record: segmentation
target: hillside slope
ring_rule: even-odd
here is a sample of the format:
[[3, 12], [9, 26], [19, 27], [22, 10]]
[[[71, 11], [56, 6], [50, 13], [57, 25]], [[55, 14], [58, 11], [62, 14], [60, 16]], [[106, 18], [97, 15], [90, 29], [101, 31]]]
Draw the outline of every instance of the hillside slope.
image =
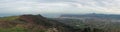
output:
[[[104, 32], [100, 29], [88, 27], [82, 28], [82, 29], [75, 26], [70, 26], [74, 24], [69, 25], [65, 23], [63, 23], [55, 19], [46, 18], [40, 15], [33, 15], [29, 14], [27, 15], [13, 16], [5, 17], [1, 17], [0, 20], [0, 32]], [[72, 21], [74, 20], [69, 20]], [[81, 25], [80, 27], [82, 27]], [[69, 22], [68, 21], [68, 23], [69, 23]]]
[[80, 32], [78, 28], [78, 30], [76, 30], [69, 26], [62, 23], [58, 22], [54, 20], [47, 19], [43, 17], [40, 15], [21, 15], [19, 16], [15, 16], [5, 17], [1, 17], [0, 20], [0, 32], [75, 32], [79, 31]]

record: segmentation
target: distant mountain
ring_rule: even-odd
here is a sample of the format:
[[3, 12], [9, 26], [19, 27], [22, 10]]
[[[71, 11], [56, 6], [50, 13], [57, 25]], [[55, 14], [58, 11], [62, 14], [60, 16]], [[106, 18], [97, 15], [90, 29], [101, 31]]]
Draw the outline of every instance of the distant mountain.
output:
[[98, 18], [111, 19], [120, 19], [120, 15], [108, 14], [100, 14], [93, 13], [89, 14], [64, 14], [59, 17], [72, 18], [70, 17], [75, 18]]

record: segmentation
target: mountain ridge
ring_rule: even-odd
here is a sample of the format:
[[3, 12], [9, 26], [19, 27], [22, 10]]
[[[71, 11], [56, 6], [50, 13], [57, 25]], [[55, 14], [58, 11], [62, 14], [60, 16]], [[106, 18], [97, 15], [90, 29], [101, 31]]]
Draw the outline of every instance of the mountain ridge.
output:
[[110, 18], [116, 19], [120, 19], [119, 15], [120, 17], [120, 15], [108, 14], [101, 14], [92, 13], [88, 14], [64, 14], [59, 17], [69, 17], [67, 18], [71, 17], [80, 18], [84, 17], [97, 18], [103, 18], [112, 19]]

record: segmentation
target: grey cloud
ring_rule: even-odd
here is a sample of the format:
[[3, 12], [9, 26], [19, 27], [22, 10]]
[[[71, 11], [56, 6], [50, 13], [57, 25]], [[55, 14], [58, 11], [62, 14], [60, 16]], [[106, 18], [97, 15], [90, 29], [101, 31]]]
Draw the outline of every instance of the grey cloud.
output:
[[118, 12], [115, 14], [120, 14], [119, 12], [120, 12], [120, 11], [119, 11], [118, 11], [120, 7], [119, 5], [120, 5], [119, 3], [120, 1], [116, 0], [1, 0], [0, 3], [0, 11], [3, 11], [1, 12], [0, 13], [1, 14], [15, 14], [13, 13], [20, 14], [25, 13], [26, 14], [30, 14], [28, 13], [33, 14], [38, 13], [36, 14], [43, 13], [87, 13], [91, 12], [104, 13], [113, 13]]

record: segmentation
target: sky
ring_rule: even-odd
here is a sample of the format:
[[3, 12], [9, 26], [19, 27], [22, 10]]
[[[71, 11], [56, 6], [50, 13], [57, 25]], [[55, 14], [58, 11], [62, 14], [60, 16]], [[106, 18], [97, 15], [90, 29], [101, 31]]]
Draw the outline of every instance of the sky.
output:
[[47, 14], [51, 13], [55, 14], [53, 13], [64, 14], [74, 14], [89, 13], [97, 13], [112, 14], [120, 14], [120, 0], [0, 0], [0, 15], [11, 14]]

